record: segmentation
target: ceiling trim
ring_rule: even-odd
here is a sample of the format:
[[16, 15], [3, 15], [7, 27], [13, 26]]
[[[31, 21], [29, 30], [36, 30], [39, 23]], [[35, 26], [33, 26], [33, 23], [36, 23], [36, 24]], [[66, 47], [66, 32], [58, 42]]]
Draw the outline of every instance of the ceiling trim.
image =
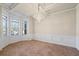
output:
[[46, 16], [49, 16], [53, 14], [57, 14], [66, 12], [72, 10], [76, 10], [75, 6], [74, 8], [67, 9], [56, 12], [51, 13]]

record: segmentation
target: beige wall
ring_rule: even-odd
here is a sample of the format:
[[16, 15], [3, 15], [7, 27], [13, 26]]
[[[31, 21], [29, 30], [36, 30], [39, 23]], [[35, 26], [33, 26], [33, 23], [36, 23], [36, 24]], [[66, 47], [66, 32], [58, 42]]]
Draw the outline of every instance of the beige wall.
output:
[[65, 35], [70, 36], [68, 35], [72, 36], [75, 35], [75, 18], [76, 20], [75, 15], [76, 17], [75, 13], [75, 9], [73, 9], [71, 10], [65, 11], [54, 14], [52, 14], [46, 18], [42, 20], [41, 21], [40, 23], [36, 22], [35, 23], [35, 33], [38, 34], [51, 34], [56, 35], [54, 34], [59, 35]]
[[76, 10], [76, 35], [79, 36], [79, 5], [78, 3]]
[[34, 34], [34, 21], [33, 17], [30, 16], [29, 19], [29, 32], [30, 34]]
[[76, 46], [79, 51], [79, 3], [76, 8]]
[[1, 21], [2, 9], [0, 5], [0, 37], [2, 32], [1, 29], [2, 31], [1, 22]]

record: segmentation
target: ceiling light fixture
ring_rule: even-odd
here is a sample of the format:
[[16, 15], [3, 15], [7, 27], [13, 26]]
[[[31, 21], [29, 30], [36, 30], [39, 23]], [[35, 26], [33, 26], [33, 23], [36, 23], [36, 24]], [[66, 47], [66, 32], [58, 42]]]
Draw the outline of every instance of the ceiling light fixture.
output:
[[35, 13], [34, 18], [39, 22], [43, 19], [45, 18], [45, 14], [41, 7], [42, 6], [38, 3], [36, 15]]

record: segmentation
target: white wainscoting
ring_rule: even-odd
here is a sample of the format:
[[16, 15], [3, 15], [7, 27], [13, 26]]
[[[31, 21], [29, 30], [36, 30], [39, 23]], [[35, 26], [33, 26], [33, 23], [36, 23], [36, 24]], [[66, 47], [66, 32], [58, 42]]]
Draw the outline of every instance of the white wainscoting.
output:
[[0, 38], [0, 49], [1, 51], [3, 47], [4, 48], [6, 45], [20, 41], [27, 40], [31, 40], [32, 38], [32, 34], [26, 34], [28, 35], [25, 35], [21, 36], [23, 35], [19, 36], [5, 36]]
[[79, 51], [79, 36], [76, 36], [76, 47]]
[[[45, 35], [41, 34], [29, 34], [25, 36], [12, 36], [8, 37], [10, 36], [4, 37], [3, 36], [0, 40], [0, 49], [4, 48], [6, 45], [20, 41], [27, 40], [35, 39], [36, 40], [47, 42], [57, 44], [71, 47], [75, 47], [76, 49], [77, 45], [76, 47], [76, 38], [72, 36], [70, 36], [58, 35], [44, 34]], [[78, 47], [79, 48], [79, 45]]]
[[49, 34], [45, 35], [46, 34], [42, 35], [44, 34], [35, 34], [34, 37], [34, 39], [46, 42], [57, 44], [67, 46], [71, 47], [75, 47], [76, 49], [75, 45], [76, 47], [76, 42], [75, 37], [71, 36], [58, 35], [53, 35]]

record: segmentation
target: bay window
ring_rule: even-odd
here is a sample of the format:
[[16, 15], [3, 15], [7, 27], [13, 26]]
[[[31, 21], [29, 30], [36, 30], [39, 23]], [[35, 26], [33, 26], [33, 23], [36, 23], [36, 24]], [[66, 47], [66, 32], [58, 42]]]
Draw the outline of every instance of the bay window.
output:
[[[3, 27], [2, 25], [3, 29], [3, 35], [7, 36], [8, 35], [12, 36], [19, 35], [26, 35], [27, 33], [27, 18], [24, 17], [20, 18], [21, 17], [17, 15], [19, 14], [9, 13], [5, 12], [5, 14], [3, 11], [2, 21]], [[5, 15], [7, 16], [4, 16]]]

